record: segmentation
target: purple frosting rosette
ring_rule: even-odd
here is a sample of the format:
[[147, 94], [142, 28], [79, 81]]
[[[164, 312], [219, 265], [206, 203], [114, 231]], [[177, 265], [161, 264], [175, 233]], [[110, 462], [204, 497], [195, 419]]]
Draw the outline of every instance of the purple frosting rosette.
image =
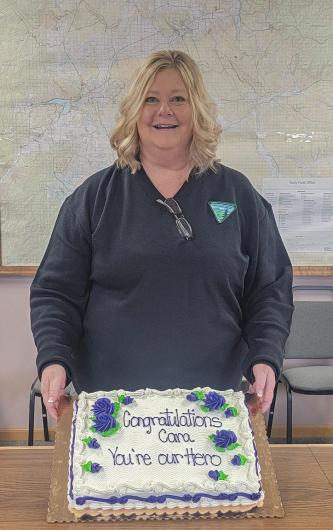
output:
[[216, 431], [216, 433], [213, 438], [214, 443], [217, 447], [226, 448], [230, 445], [236, 443], [237, 441], [237, 437], [235, 433], [233, 431], [229, 430], [219, 430], [221, 431]]
[[193, 402], [198, 401], [198, 399], [197, 395], [193, 392], [192, 392], [186, 396], [188, 398], [186, 399]]
[[106, 414], [111, 415], [114, 411], [115, 407], [113, 402], [111, 402], [109, 398], [101, 398], [97, 399], [92, 407], [92, 410], [96, 417], [97, 416], [101, 414]]
[[135, 399], [129, 396], [125, 396], [123, 400], [123, 404], [126, 405], [127, 405], [131, 404], [134, 400]]
[[236, 456], [235, 454], [231, 461], [231, 465], [232, 464], [236, 466], [240, 466], [241, 464], [241, 460], [240, 455], [237, 454]]
[[89, 462], [82, 463], [81, 466], [84, 472], [98, 473], [102, 468], [102, 467], [99, 463], [88, 461]]
[[102, 468], [102, 466], [98, 463], [92, 463], [91, 470], [92, 473], [96, 473], [100, 471]]
[[96, 439], [97, 438], [92, 438], [90, 442], [88, 443], [88, 447], [91, 448], [96, 449], [100, 448], [100, 445]]
[[101, 413], [101, 414], [96, 415], [93, 426], [96, 430], [98, 432], [104, 432], [115, 427], [116, 425], [116, 419], [110, 414], [105, 413]]
[[225, 399], [221, 394], [220, 396], [217, 392], [211, 391], [206, 394], [206, 396], [204, 402], [204, 404], [210, 411], [219, 409], [220, 408], [225, 404]]
[[102, 436], [109, 436], [119, 430], [120, 426], [119, 422], [117, 422], [116, 417], [122, 404], [123, 405], [130, 405], [134, 400], [132, 397], [124, 395], [120, 395], [116, 401], [112, 402], [109, 398], [105, 397], [97, 399], [91, 408], [94, 415], [91, 419], [95, 422], [90, 429], [94, 432], [98, 432], [102, 434]]

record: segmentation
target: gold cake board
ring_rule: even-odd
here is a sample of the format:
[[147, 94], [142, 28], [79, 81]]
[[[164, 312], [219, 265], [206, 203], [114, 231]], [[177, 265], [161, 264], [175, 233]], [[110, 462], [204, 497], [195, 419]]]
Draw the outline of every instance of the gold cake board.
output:
[[200, 509], [176, 509], [172, 510], [160, 509], [145, 509], [133, 511], [129, 514], [120, 513], [115, 511], [111, 514], [95, 517], [88, 516], [77, 517], [68, 510], [67, 494], [69, 451], [69, 446], [73, 406], [67, 406], [64, 411], [58, 423], [57, 427], [54, 452], [52, 466], [50, 492], [47, 520], [49, 522], [117, 521], [148, 520], [204, 519], [237, 518], [284, 517], [284, 512], [266, 434], [264, 419], [261, 413], [251, 417], [251, 423], [254, 434], [261, 470], [262, 485], [265, 495], [263, 505], [249, 512], [233, 513], [229, 511], [225, 513], [205, 508]]

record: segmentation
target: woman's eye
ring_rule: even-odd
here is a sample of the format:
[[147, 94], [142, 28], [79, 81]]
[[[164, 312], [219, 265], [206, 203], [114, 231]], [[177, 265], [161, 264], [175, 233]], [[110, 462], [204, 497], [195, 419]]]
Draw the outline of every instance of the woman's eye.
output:
[[[184, 102], [185, 102], [185, 98], [182, 96], [174, 96], [170, 99], [170, 103], [180, 104]], [[158, 98], [157, 98], [153, 96], [149, 96], [151, 97], [147, 97], [145, 100], [146, 103], [154, 103], [159, 102]]]

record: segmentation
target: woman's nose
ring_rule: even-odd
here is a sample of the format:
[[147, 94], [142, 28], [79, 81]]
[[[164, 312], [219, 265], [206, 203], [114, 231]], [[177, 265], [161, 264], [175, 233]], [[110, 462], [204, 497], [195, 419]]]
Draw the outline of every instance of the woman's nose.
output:
[[164, 101], [161, 101], [158, 111], [158, 114], [172, 114], [172, 109], [171, 109], [168, 101], [166, 100], [162, 100]]

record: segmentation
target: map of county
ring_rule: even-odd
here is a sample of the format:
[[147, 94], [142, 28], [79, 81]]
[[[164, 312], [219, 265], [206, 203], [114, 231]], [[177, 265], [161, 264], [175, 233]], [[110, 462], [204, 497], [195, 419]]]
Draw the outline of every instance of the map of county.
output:
[[[109, 136], [116, 122], [119, 104], [129, 85], [133, 72], [141, 60], [152, 51], [163, 49], [180, 49], [189, 54], [200, 66], [209, 92], [218, 107], [223, 133], [218, 155], [222, 163], [244, 172], [261, 193], [263, 178], [331, 177], [333, 125], [332, 115], [332, 35], [333, 3], [326, 0], [277, 0], [184, 0], [180, 2], [161, 0], [32, 0], [0, 0], [1, 41], [0, 130], [1, 255], [2, 265], [38, 265], [46, 248], [61, 203], [86, 177], [112, 163], [116, 157], [109, 144]], [[300, 254], [291, 255], [294, 265], [318, 263], [318, 255], [314, 253]], [[329, 263], [330, 255], [320, 257], [320, 264]]]

